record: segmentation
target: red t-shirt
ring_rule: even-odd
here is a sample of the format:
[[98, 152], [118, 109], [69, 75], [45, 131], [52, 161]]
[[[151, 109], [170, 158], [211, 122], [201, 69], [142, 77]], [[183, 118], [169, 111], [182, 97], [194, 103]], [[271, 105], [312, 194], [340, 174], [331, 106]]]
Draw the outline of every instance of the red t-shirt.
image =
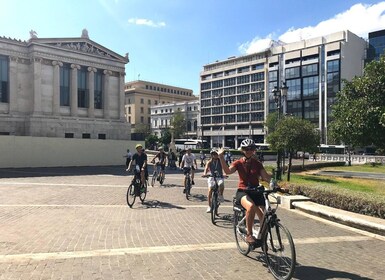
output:
[[240, 159], [233, 162], [232, 165], [235, 166], [237, 171], [238, 171], [239, 179], [238, 189], [247, 189], [248, 184], [250, 186], [257, 187], [259, 184], [259, 178], [261, 175], [261, 171], [263, 168], [263, 166], [257, 159], [253, 158], [253, 157], [247, 160], [244, 157]]

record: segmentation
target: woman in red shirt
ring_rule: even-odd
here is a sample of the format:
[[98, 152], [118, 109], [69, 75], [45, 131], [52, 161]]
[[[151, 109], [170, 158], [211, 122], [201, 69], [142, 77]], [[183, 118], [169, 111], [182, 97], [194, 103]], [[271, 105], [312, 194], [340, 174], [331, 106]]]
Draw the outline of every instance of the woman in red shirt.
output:
[[223, 148], [219, 151], [219, 156], [224, 172], [228, 175], [238, 171], [239, 179], [238, 189], [236, 193], [236, 201], [246, 209], [246, 220], [247, 234], [246, 241], [249, 243], [254, 243], [257, 241], [253, 235], [252, 231], [254, 222], [255, 215], [256, 213], [260, 221], [262, 220], [264, 208], [264, 199], [262, 194], [254, 192], [249, 192], [249, 190], [254, 189], [259, 186], [259, 178], [267, 182], [271, 181], [271, 177], [265, 170], [261, 162], [257, 160], [254, 156], [256, 148], [254, 141], [251, 139], [246, 139], [241, 142], [239, 149], [243, 152], [244, 156], [241, 158], [233, 162], [229, 167], [225, 164], [224, 153], [225, 152]]

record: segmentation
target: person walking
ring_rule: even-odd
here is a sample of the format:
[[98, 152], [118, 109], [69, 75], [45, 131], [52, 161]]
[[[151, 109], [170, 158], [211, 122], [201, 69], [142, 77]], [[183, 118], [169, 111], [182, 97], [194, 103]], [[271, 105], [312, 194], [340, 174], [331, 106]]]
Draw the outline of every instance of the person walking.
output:
[[132, 155], [129, 149], [128, 148], [125, 156], [122, 156], [126, 158], [126, 164], [125, 162], [126, 169], [127, 169], [131, 160], [132, 156]]

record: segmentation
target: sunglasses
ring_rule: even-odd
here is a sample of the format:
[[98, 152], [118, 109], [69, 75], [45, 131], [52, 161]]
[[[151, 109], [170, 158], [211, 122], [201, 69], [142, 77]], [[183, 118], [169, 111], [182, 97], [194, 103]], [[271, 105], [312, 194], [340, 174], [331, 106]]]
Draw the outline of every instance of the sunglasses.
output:
[[256, 149], [252, 147], [248, 147], [243, 149], [245, 151], [253, 151]]

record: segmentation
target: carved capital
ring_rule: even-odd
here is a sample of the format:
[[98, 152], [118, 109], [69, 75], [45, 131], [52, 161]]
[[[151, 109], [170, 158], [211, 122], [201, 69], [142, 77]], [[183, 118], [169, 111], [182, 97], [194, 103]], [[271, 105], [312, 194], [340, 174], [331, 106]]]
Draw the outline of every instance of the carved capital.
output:
[[87, 68], [88, 72], [92, 72], [96, 73], [97, 71], [97, 69], [93, 67], [89, 67]]
[[108, 75], [112, 75], [112, 71], [108, 70], [104, 70], [103, 73], [103, 74]]
[[126, 73], [127, 72], [119, 72], [120, 77], [125, 77]]
[[75, 70], [75, 69], [80, 70], [81, 66], [76, 64], [71, 64], [71, 66], [70, 67]]
[[63, 63], [59, 61], [52, 61], [52, 65], [55, 66], [62, 67], [63, 65]]
[[43, 59], [38, 57], [34, 57], [33, 56], [32, 61], [38, 63], [42, 63]]
[[10, 62], [18, 62], [19, 61], [19, 57], [11, 56], [9, 58]]

